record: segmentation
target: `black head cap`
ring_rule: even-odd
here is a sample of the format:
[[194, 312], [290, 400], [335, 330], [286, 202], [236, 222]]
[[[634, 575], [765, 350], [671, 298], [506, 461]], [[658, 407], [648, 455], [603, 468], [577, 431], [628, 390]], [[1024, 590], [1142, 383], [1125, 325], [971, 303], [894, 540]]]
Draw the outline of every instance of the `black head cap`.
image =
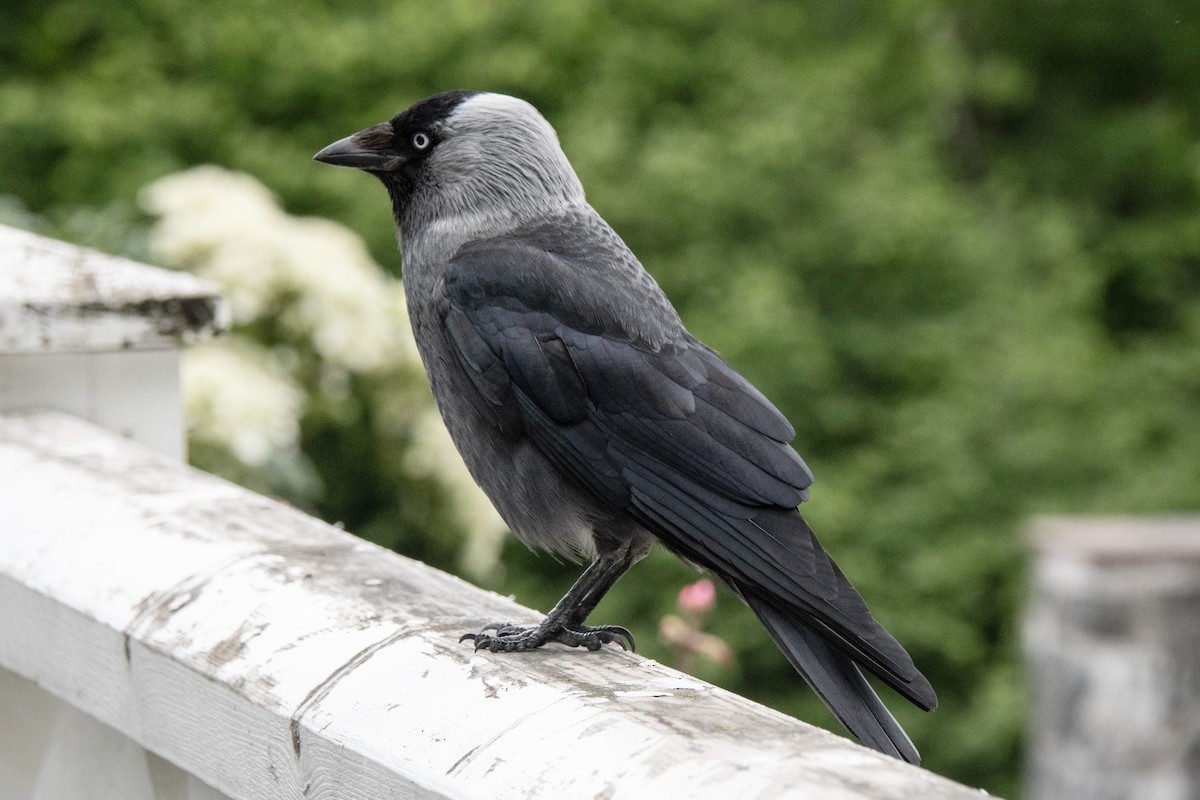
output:
[[419, 101], [394, 117], [390, 122], [397, 133], [407, 130], [413, 131], [435, 127], [453, 112], [463, 102], [481, 92], [471, 90], [454, 90], [433, 95]]

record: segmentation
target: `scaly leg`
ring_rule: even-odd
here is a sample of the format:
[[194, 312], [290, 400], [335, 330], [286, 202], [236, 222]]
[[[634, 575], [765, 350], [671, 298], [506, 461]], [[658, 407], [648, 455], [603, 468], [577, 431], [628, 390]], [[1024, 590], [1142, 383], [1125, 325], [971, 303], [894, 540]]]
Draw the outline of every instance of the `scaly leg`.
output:
[[522, 627], [506, 623], [490, 623], [477, 632], [464, 634], [459, 641], [474, 640], [476, 650], [485, 649], [494, 652], [519, 652], [535, 649], [549, 642], [557, 642], [573, 646], [582, 646], [593, 651], [600, 649], [602, 645], [615, 642], [627, 650], [633, 650], [635, 645], [632, 634], [622, 626], [586, 626], [582, 624], [604, 595], [627, 570], [633, 562], [626, 553], [605, 553], [597, 558], [549, 613], [540, 625], [533, 627]]

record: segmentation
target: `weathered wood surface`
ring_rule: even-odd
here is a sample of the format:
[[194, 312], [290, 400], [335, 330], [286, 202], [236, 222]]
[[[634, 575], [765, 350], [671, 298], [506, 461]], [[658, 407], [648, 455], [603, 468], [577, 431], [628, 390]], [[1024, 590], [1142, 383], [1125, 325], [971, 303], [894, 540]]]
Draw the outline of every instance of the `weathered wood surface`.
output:
[[188, 468], [63, 414], [0, 414], [0, 665], [36, 683], [233, 798], [587, 798], [923, 798], [930, 800], [977, 797], [980, 793], [881, 755], [640, 657], [617, 651], [589, 653], [554, 646], [531, 654], [476, 654], [458, 635], [488, 620], [534, 621], [538, 616], [512, 602], [369, 544], [290, 508]]
[[172, 763], [143, 749], [138, 743], [22, 677], [0, 667], [0, 779], [0, 798], [7, 800], [232, 800]]
[[181, 343], [206, 338], [228, 327], [228, 308], [220, 297], [216, 285], [187, 274], [154, 268], [125, 259], [0, 225], [0, 353], [92, 352], [179, 347]]

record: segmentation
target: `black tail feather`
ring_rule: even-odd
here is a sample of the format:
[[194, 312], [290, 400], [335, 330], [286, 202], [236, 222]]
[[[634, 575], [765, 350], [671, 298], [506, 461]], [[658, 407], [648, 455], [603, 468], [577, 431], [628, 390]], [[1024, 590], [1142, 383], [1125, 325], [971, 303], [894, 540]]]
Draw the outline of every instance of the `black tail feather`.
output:
[[793, 666], [850, 732], [866, 745], [881, 752], [914, 764], [920, 764], [920, 755], [906, 733], [884, 705], [855, 663], [849, 657], [833, 647], [815, 630], [762, 598], [743, 593], [743, 598], [758, 617]]

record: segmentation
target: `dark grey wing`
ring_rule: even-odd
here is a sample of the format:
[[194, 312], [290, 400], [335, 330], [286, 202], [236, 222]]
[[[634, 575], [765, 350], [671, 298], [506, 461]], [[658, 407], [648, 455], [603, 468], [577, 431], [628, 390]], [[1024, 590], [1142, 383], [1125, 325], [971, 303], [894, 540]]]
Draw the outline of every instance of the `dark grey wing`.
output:
[[603, 273], [588, 263], [515, 240], [477, 244], [457, 255], [445, 280], [449, 308], [447, 323], [463, 365], [502, 420], [517, 424], [565, 474], [642, 521], [668, 549], [720, 575], [743, 596], [781, 643], [782, 619], [818, 632], [821, 640], [858, 662], [922, 707], [935, 705], [934, 693], [902, 647], [872, 618], [862, 598], [823, 550], [794, 507], [805, 499], [812, 474], [789, 444], [795, 431], [775, 407], [713, 352], [677, 327], [672, 337], [646, 323], [659, 298], [645, 299], [592, 277]]
[[[619, 314], [615, 308], [622, 300], [612, 286], [588, 280], [594, 274], [555, 254], [510, 241], [487, 248], [477, 246], [455, 258], [445, 280], [449, 310], [445, 323], [462, 365], [507, 432], [519, 418], [525, 432], [537, 439], [557, 462], [586, 453], [588, 463], [573, 465], [572, 474], [590, 484], [601, 456], [615, 470], [619, 451], [638, 462], [653, 453], [646, 466], [691, 486], [700, 501], [748, 519], [751, 506], [794, 507], [806, 498], [812, 473], [788, 443], [796, 432], [777, 409], [714, 353], [677, 327], [670, 342], [664, 332], [630, 327], [625, 320], [638, 318], [640, 297], [629, 295]], [[621, 480], [628, 487], [637, 476], [627, 469]]]

